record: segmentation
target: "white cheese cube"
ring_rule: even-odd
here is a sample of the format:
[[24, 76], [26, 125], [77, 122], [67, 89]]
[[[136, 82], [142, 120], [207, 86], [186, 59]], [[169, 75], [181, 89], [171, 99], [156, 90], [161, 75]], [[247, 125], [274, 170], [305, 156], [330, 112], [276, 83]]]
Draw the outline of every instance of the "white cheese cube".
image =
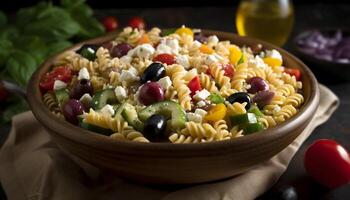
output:
[[190, 66], [189, 59], [187, 55], [179, 55], [177, 56], [176, 57], [176, 62], [181, 65], [186, 69], [188, 69]]
[[117, 86], [114, 91], [118, 100], [121, 101], [122, 101], [127, 98], [127, 94], [126, 90], [122, 87], [121, 86]]
[[83, 67], [85, 68], [80, 69], [79, 73], [78, 74], [78, 80], [87, 79], [89, 80], [90, 78], [89, 72], [88, 72], [87, 68]]
[[215, 35], [211, 35], [213, 36], [209, 36], [208, 39], [208, 44], [212, 45], [216, 45], [219, 41], [218, 37]]
[[99, 111], [102, 113], [107, 115], [112, 116], [116, 113], [115, 112], [112, 106], [108, 104], [107, 104]]
[[195, 40], [192, 45], [192, 48], [198, 48], [196, 49], [201, 48], [199, 47], [203, 44], [202, 43], [196, 40]]
[[197, 123], [201, 123], [202, 121], [202, 116], [198, 114], [192, 113], [186, 113], [186, 118], [187, 116], [188, 121], [192, 121]]
[[132, 60], [132, 57], [125, 55], [126, 56], [122, 56], [120, 59], [120, 63], [121, 62], [125, 64], [130, 64]]
[[198, 102], [197, 101], [197, 106], [202, 107], [204, 107], [206, 104], [206, 102], [202, 100]]
[[60, 80], [55, 80], [53, 89], [56, 90], [58, 90], [66, 88], [67, 84], [64, 82]]
[[281, 55], [277, 50], [274, 49], [270, 51], [266, 51], [266, 57], [276, 58], [277, 59], [282, 60], [282, 56]]
[[198, 108], [195, 110], [195, 114], [197, 114], [203, 117], [207, 114], [207, 111], [206, 111], [202, 109]]
[[158, 80], [158, 84], [165, 90], [167, 90], [172, 84], [172, 82], [170, 78], [168, 77], [170, 76], [166, 76]]
[[155, 50], [152, 45], [148, 44], [142, 44], [129, 51], [127, 55], [128, 57], [132, 57], [136, 56], [140, 58], [146, 59], [150, 58], [150, 56], [154, 54]]
[[195, 95], [192, 97], [196, 100], [199, 101], [207, 99], [211, 94], [210, 92], [205, 89], [202, 90], [198, 92], [198, 90]]
[[[134, 73], [137, 73], [137, 70], [135, 68], [132, 67], [128, 70], [122, 70], [120, 77], [120, 80], [123, 81], [130, 82], [134, 81], [138, 81], [139, 79], [139, 77]], [[136, 70], [136, 72], [134, 71]]]
[[156, 53], [158, 54], [162, 54], [166, 53], [167, 54], [171, 54], [172, 52], [171, 48], [166, 45], [167, 44], [161, 43], [157, 46], [157, 48]]
[[219, 61], [216, 57], [215, 55], [208, 55], [204, 62], [205, 62], [206, 65], [210, 65], [214, 63], [217, 63]]

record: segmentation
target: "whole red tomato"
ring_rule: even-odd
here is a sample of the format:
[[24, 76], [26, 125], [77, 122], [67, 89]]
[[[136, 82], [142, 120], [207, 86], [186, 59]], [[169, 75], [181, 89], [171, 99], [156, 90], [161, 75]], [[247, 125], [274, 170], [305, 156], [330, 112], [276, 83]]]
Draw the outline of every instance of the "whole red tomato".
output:
[[108, 16], [104, 18], [103, 18], [102, 22], [104, 26], [106, 31], [109, 32], [110, 32], [117, 29], [118, 27], [118, 23], [117, 19], [113, 16]]
[[324, 185], [330, 188], [335, 188], [347, 183], [350, 182], [350, 156], [346, 149], [336, 142], [337, 141], [326, 139], [321, 139], [316, 141], [311, 145], [310, 145], [305, 153], [304, 158], [304, 165], [306, 170], [315, 180]]
[[146, 28], [145, 27], [145, 23], [143, 19], [139, 17], [133, 17], [129, 20], [128, 25], [129, 26], [133, 28], [142, 29]]

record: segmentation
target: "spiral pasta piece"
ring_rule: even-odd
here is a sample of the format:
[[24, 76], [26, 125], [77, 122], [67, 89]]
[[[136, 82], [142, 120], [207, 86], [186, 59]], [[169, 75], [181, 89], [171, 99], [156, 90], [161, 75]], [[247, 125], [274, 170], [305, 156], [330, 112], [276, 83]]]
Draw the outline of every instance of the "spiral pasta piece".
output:
[[171, 135], [170, 134], [169, 138], [168, 138], [171, 143], [201, 143], [206, 141], [204, 139], [200, 139], [195, 137], [182, 135], [182, 134], [175, 133]]
[[279, 123], [283, 122], [288, 119], [295, 115], [297, 112], [296, 108], [291, 105], [287, 105], [283, 106], [275, 115], [274, 113], [274, 119], [275, 119], [277, 123]]
[[190, 136], [194, 138], [196, 138], [203, 139], [201, 138], [207, 139], [214, 138], [217, 132], [216, 131], [214, 127], [207, 123], [196, 123], [191, 121], [185, 123], [185, 128], [181, 130], [181, 133], [186, 136]]
[[285, 105], [291, 105], [295, 107], [297, 107], [301, 106], [301, 105], [304, 101], [304, 97], [300, 94], [299, 93], [295, 93], [291, 95], [286, 98], [284, 102]]
[[200, 79], [201, 86], [207, 90], [212, 93], [217, 93], [218, 91], [218, 89], [215, 84], [215, 81], [210, 78], [211, 77], [207, 75], [208, 74], [201, 73], [199, 77]]
[[258, 121], [265, 127], [263, 128], [269, 128], [273, 127], [277, 125], [277, 123], [273, 117], [271, 116], [265, 115], [259, 118], [258, 117]]
[[243, 136], [243, 130], [239, 128], [239, 126], [237, 125], [235, 126], [233, 126], [230, 131], [231, 137], [231, 138], [235, 138]]
[[229, 131], [228, 130], [228, 125], [227, 125], [225, 120], [219, 120], [215, 122], [213, 126], [215, 128], [216, 132], [217, 132], [215, 136], [215, 140], [223, 140], [230, 139], [231, 137], [231, 135]]
[[109, 67], [111, 67], [111, 57], [109, 52], [108, 49], [106, 49], [102, 47], [101, 47], [97, 50], [96, 55], [98, 65], [98, 69], [102, 72], [106, 70]]
[[219, 87], [224, 87], [228, 88], [230, 84], [230, 78], [229, 78], [223, 74], [225, 74], [224, 70], [222, 70], [222, 66], [219, 64], [214, 64], [210, 66], [210, 70], [211, 74], [214, 78], [216, 83], [217, 83], [221, 86]]
[[84, 120], [82, 120], [86, 123], [97, 126], [117, 132], [122, 133], [124, 130], [128, 125], [122, 118], [112, 118], [111, 116], [101, 113], [99, 113], [95, 111], [92, 109], [91, 108], [88, 114], [87, 112], [84, 116]]
[[48, 107], [51, 112], [56, 113], [60, 113], [60, 109], [55, 97], [53, 94], [48, 92], [49, 93], [44, 94], [43, 97], [43, 101]]
[[236, 115], [244, 114], [248, 111], [246, 111], [245, 106], [247, 105], [246, 101], [245, 103], [234, 102], [233, 104], [228, 103], [226, 104], [227, 108], [227, 113], [229, 116]]
[[137, 142], [149, 142], [149, 140], [143, 136], [143, 134], [135, 130], [131, 127], [126, 127], [124, 131], [123, 129], [123, 132], [112, 133], [114, 134], [110, 135], [111, 138], [119, 140], [125, 140]]
[[292, 76], [284, 72], [285, 73], [282, 73], [281, 79], [286, 83], [291, 85], [296, 89], [301, 89], [302, 87], [302, 82], [296, 80], [295, 76]]
[[119, 72], [115, 72], [113, 71], [109, 73], [109, 81], [110, 85], [115, 86], [117, 86], [121, 84], [120, 78], [120, 74]]
[[234, 77], [232, 78], [231, 85], [232, 88], [239, 91], [245, 91], [245, 88], [244, 88], [247, 76], [247, 72], [248, 72], [247, 68], [247, 64], [245, 63], [243, 63], [238, 65], [237, 64]]
[[[178, 97], [179, 102], [182, 107], [186, 110], [191, 110], [191, 99], [190, 95], [191, 91], [190, 90], [184, 82], [183, 77], [186, 72], [182, 66], [180, 65], [173, 65], [173, 66], [170, 70], [166, 71], [168, 72], [172, 80], [174, 89], [176, 90]], [[169, 72], [167, 71], [171, 71], [172, 72]]]

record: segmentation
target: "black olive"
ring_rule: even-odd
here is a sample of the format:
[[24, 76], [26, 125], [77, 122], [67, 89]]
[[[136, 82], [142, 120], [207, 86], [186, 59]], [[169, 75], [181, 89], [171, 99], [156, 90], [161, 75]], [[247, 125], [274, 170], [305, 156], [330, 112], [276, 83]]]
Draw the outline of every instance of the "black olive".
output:
[[270, 199], [275, 200], [297, 200], [298, 198], [298, 196], [296, 191], [293, 186], [287, 185], [285, 185], [281, 187], [274, 191], [273, 190], [273, 194], [271, 196], [272, 198]]
[[226, 98], [226, 100], [230, 102], [232, 105], [235, 102], [243, 103], [245, 102], [248, 104], [244, 107], [248, 110], [250, 108], [251, 104], [251, 99], [249, 95], [247, 94], [249, 93], [242, 92], [238, 92], [236, 93], [235, 93]]
[[157, 81], [161, 78], [165, 76], [165, 68], [163, 64], [161, 63], [156, 62], [151, 64], [150, 64], [144, 72], [140, 79], [140, 81], [142, 84], [147, 82], [148, 81]]
[[158, 141], [164, 138], [164, 135], [166, 127], [167, 122], [166, 118], [162, 115], [153, 115], [145, 121], [144, 125], [144, 129], [143, 131], [146, 138], [152, 141]]
[[96, 58], [96, 52], [99, 47], [99, 46], [91, 44], [87, 44], [83, 45], [78, 51], [77, 49], [77, 53], [84, 57], [85, 58], [91, 61], [95, 60]]
[[85, 93], [87, 93], [91, 95], [93, 94], [93, 88], [91, 83], [90, 80], [85, 79], [81, 79], [74, 85], [70, 92], [70, 98], [79, 100]]

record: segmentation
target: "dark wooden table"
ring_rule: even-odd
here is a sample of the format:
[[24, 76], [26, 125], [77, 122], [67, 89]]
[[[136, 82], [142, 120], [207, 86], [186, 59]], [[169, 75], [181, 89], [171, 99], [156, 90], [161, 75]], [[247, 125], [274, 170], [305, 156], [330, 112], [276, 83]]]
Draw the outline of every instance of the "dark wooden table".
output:
[[[303, 155], [307, 146], [317, 139], [324, 138], [330, 138], [335, 140], [344, 145], [349, 151], [350, 147], [350, 83], [335, 83], [336, 79], [319, 72], [317, 66], [309, 65], [317, 75], [320, 82], [328, 86], [331, 90], [337, 94], [341, 101], [340, 106], [329, 121], [317, 128], [309, 138], [304, 143], [294, 157], [287, 170], [272, 189], [258, 199], [270, 199], [270, 194], [279, 187], [286, 184], [294, 186], [298, 193], [299, 199], [350, 199], [350, 184], [335, 190], [329, 190], [314, 182], [306, 173], [303, 166]], [[210, 7], [196, 8], [185, 7], [181, 8], [159, 8], [153, 9], [149, 8], [143, 9], [121, 9], [99, 10], [95, 11], [98, 18], [108, 15], [116, 15], [121, 22], [126, 22], [129, 17], [133, 15], [138, 15], [143, 17], [147, 22], [148, 27], [157, 26], [162, 28], [171, 27], [177, 27], [184, 24], [190, 27], [200, 27], [204, 29], [212, 29], [232, 32], [236, 32], [235, 27], [235, 7]], [[348, 20], [350, 12], [350, 4], [338, 4], [334, 5], [328, 4], [317, 4], [313, 5], [306, 5], [296, 6], [296, 16], [294, 29], [290, 40], [285, 46], [286, 49], [293, 52], [292, 45], [292, 40], [296, 34], [306, 29], [324, 27], [350, 27], [350, 20]], [[9, 124], [0, 128], [0, 145], [5, 139], [10, 129]], [[6, 199], [0, 187], [0, 199]]]

